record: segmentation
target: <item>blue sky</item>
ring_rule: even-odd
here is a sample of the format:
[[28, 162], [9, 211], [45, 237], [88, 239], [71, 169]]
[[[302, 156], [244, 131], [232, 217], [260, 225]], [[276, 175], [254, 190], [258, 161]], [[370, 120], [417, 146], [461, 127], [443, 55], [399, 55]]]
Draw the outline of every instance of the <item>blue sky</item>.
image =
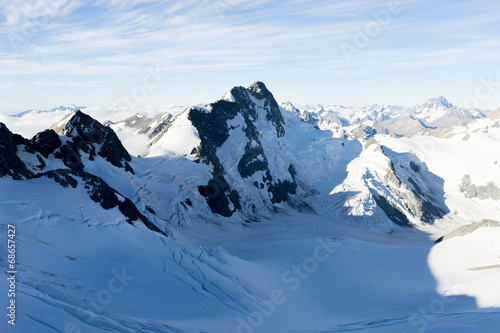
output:
[[94, 1], [72, 0], [0, 0], [0, 113], [11, 113], [29, 109], [48, 109], [63, 104], [94, 106], [138, 106], [184, 105], [213, 102], [235, 85], [247, 86], [257, 79], [264, 82], [280, 102], [314, 103], [343, 105], [392, 104], [413, 105], [443, 94], [455, 104], [494, 109], [500, 108], [500, 4], [499, 0], [453, 1], [408, 0], [399, 2], [370, 0], [337, 1], [329, 0], [296, 0], [282, 1], [260, 0], [178, 0], [166, 1], [144, 0], [100, 0]]

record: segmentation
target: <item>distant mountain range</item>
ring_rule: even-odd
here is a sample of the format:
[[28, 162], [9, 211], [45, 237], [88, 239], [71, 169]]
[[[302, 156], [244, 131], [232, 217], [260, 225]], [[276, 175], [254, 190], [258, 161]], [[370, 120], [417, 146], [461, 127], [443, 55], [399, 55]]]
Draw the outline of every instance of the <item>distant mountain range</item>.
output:
[[413, 107], [391, 106], [384, 106], [374, 105], [358, 108], [338, 106], [296, 106], [289, 102], [280, 105], [286, 110], [296, 114], [306, 121], [317, 126], [322, 129], [329, 129], [337, 131], [341, 128], [357, 127], [362, 128], [364, 133], [370, 135], [376, 133], [391, 133], [401, 135], [412, 135], [421, 132], [439, 128], [450, 127], [463, 124], [475, 119], [483, 118], [490, 111], [484, 111], [477, 109], [468, 109], [455, 106], [443, 96], [436, 98], [430, 99], [424, 103]]
[[29, 113], [44, 113], [61, 111], [64, 112], [70, 112], [74, 111], [78, 109], [82, 109], [86, 108], [83, 106], [76, 106], [75, 104], [72, 104], [68, 105], [62, 105], [58, 107], [54, 108], [50, 110], [28, 110], [15, 114], [9, 116], [19, 118]]
[[[419, 105], [408, 107], [393, 105], [382, 106], [376, 105], [361, 107], [310, 105], [296, 105], [291, 102], [287, 102], [280, 105], [284, 109], [295, 114], [304, 120], [322, 129], [330, 129], [338, 132], [341, 128], [364, 135], [370, 135], [376, 133], [391, 133], [401, 135], [412, 135], [420, 132], [434, 129], [445, 128], [463, 124], [472, 120], [482, 118], [491, 113], [491, 110], [484, 110], [455, 106], [445, 97], [442, 96], [430, 99]], [[166, 125], [173, 116], [183, 111], [186, 107], [179, 106], [164, 108], [152, 108], [160, 113], [152, 114], [149, 107], [146, 115], [140, 111], [127, 119], [120, 119], [115, 123], [121, 123], [126, 127], [139, 128], [141, 134], [146, 134], [154, 142], [153, 136]], [[77, 109], [83, 110], [87, 108], [72, 104], [60, 106], [53, 109], [44, 111], [36, 110], [29, 110], [10, 116], [20, 118], [30, 113], [71, 112]], [[150, 132], [143, 126], [150, 125]], [[110, 112], [118, 112], [111, 109]], [[154, 121], [159, 121], [157, 125]]]

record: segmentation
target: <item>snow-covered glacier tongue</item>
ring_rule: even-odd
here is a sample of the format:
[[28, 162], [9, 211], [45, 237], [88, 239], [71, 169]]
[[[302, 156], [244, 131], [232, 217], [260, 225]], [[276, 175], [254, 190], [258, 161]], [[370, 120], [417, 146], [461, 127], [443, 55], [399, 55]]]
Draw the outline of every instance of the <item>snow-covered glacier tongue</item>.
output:
[[[78, 109], [29, 140], [0, 125], [0, 266], [8, 265], [8, 229], [16, 228], [16, 327], [1, 319], [0, 332], [304, 332], [497, 332], [500, 322], [499, 262], [499, 202], [490, 190], [500, 186], [498, 112], [482, 118], [461, 117], [467, 124], [441, 128], [437, 136], [426, 130], [405, 137], [377, 132], [374, 120], [389, 122], [393, 114], [404, 127], [398, 108], [379, 112], [377, 107], [333, 113], [320, 106], [316, 115], [296, 108], [290, 103], [280, 106], [264, 83], [256, 82], [249, 87], [234, 87], [213, 103], [185, 108], [183, 112], [157, 114], [149, 118], [140, 114], [102, 123]], [[431, 117], [455, 109], [445, 98], [438, 98], [410, 112]], [[7, 292], [12, 285], [1, 270], [0, 293]]]

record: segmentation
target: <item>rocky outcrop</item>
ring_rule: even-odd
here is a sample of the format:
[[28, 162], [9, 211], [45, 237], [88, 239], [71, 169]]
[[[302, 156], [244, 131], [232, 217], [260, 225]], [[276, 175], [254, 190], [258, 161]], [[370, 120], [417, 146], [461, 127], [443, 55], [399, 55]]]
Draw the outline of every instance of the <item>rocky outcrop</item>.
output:
[[422, 163], [412, 154], [400, 154], [380, 145], [374, 138], [370, 138], [365, 144], [365, 150], [369, 149], [375, 153], [382, 154], [387, 163], [387, 167], [383, 182], [373, 180], [373, 176], [369, 171], [366, 176], [366, 182], [371, 185], [370, 192], [377, 205], [391, 221], [400, 226], [409, 227], [413, 225], [416, 221], [427, 223], [431, 223], [437, 218], [443, 217], [447, 212], [443, 200], [436, 191], [435, 186], [443, 182], [440, 178], [429, 172], [426, 166]]
[[147, 136], [151, 139], [148, 143], [148, 147], [155, 143], [161, 138], [163, 134], [167, 132], [175, 118], [172, 114], [164, 113], [152, 118], [149, 118], [141, 114], [137, 114], [126, 119], [122, 121], [116, 123], [127, 127], [135, 130], [137, 134], [143, 134]]
[[62, 142], [57, 134], [54, 130], [49, 129], [39, 133], [34, 136], [31, 140], [33, 143], [33, 148], [39, 152], [46, 158], [58, 148], [61, 146]]
[[374, 199], [377, 204], [384, 212], [389, 219], [396, 224], [403, 227], [410, 227], [411, 223], [404, 213], [395, 205], [388, 201], [385, 197], [380, 195], [375, 192], [372, 192]]
[[472, 233], [480, 228], [493, 227], [500, 227], [500, 222], [492, 220], [484, 219], [479, 222], [475, 222], [461, 227], [446, 235], [441, 237], [434, 242], [438, 243], [442, 241], [457, 237], [462, 237], [468, 235]]
[[284, 119], [279, 107], [273, 96], [261, 82], [256, 82], [247, 89], [240, 87], [235, 87], [230, 92], [232, 100], [220, 100], [210, 105], [210, 112], [204, 109], [194, 108], [189, 109], [189, 119], [198, 132], [201, 143], [192, 153], [197, 155], [197, 161], [213, 165], [213, 177], [206, 186], [199, 186], [199, 193], [207, 198], [208, 204], [214, 213], [227, 217], [232, 215], [236, 210], [241, 209], [240, 198], [238, 192], [230, 187], [226, 178], [227, 174], [217, 154], [217, 150], [229, 139], [230, 131], [235, 128], [229, 123], [238, 115], [242, 116], [244, 123], [243, 130], [246, 138], [244, 152], [237, 165], [238, 172], [243, 179], [248, 178], [259, 172], [263, 173], [262, 179], [253, 184], [259, 189], [266, 189], [272, 203], [279, 203], [287, 200], [290, 194], [294, 194], [297, 186], [292, 164], [289, 168], [289, 179], [274, 179], [269, 169], [269, 162], [264, 149], [257, 123], [264, 121], [273, 125], [275, 138], [279, 138], [285, 136]]
[[498, 109], [498, 110], [488, 115], [487, 117], [491, 119], [500, 119], [500, 109]]
[[0, 123], [0, 177], [9, 176], [16, 180], [32, 178], [33, 174], [27, 168], [23, 161], [18, 157], [17, 153], [19, 145], [25, 145], [30, 147], [31, 143], [27, 140], [19, 135], [11, 133], [5, 125], [6, 124]]
[[494, 182], [489, 182], [485, 185], [476, 185], [472, 184], [471, 180], [470, 175], [463, 175], [462, 182], [459, 188], [466, 198], [477, 198], [481, 200], [491, 199], [496, 200], [500, 200], [500, 187], [496, 186]]
[[129, 164], [131, 157], [118, 138], [112, 129], [101, 124], [96, 120], [78, 110], [61, 121], [62, 125], [56, 124], [51, 128], [58, 134], [69, 138], [64, 145], [60, 147], [59, 151], [56, 157], [63, 159], [65, 165], [72, 169], [79, 170], [83, 170], [82, 152], [88, 154], [88, 159], [92, 161], [98, 155], [104, 158], [113, 165], [120, 168], [125, 168], [126, 171], [133, 173], [133, 169]]
[[425, 165], [418, 162], [412, 161], [406, 163], [400, 160], [396, 157], [392, 157], [393, 161], [389, 174], [394, 173], [394, 176], [398, 178], [399, 184], [393, 182], [396, 186], [395, 191], [400, 197], [404, 199], [406, 209], [414, 216], [424, 223], [431, 223], [437, 218], [441, 218], [447, 213], [443, 207], [447, 207], [442, 203], [437, 203], [443, 198], [437, 198], [435, 191], [431, 189], [431, 182], [429, 178], [436, 178], [436, 181], [440, 181], [437, 176], [430, 173], [427, 169]]

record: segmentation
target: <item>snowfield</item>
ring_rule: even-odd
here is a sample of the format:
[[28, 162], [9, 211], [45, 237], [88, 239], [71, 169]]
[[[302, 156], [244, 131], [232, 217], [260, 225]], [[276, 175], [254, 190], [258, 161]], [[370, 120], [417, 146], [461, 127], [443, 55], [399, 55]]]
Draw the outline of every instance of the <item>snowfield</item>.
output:
[[[247, 88], [238, 87], [225, 94], [219, 102], [179, 112], [150, 121], [159, 114], [145, 112], [143, 133], [123, 120], [129, 117], [141, 118], [134, 113], [97, 118], [101, 123], [111, 120], [109, 124], [132, 157], [120, 167], [119, 150], [105, 148], [112, 136], [78, 145], [81, 162], [78, 170], [56, 152], [63, 147], [78, 143], [79, 137], [60, 134], [56, 149], [42, 157], [36, 145], [26, 141], [9, 151], [0, 144], [0, 153], [17, 155], [35, 177], [19, 179], [8, 173], [0, 179], [0, 303], [5, 313], [0, 321], [0, 332], [303, 332], [499, 332], [500, 321], [500, 200], [496, 198], [496, 188], [500, 186], [500, 129], [497, 118], [470, 111], [478, 118], [465, 123], [404, 136], [383, 132], [359, 134], [354, 119], [368, 127], [374, 108], [360, 110], [332, 108], [337, 118], [323, 108], [283, 105], [277, 108], [261, 82]], [[29, 137], [57, 122], [62, 129], [85, 123], [83, 116], [66, 109], [47, 113], [30, 112], [11, 120], [13, 133], [27, 120], [39, 119], [40, 128], [26, 128], [22, 133]], [[7, 307], [8, 224], [16, 226], [16, 326], [8, 324]], [[441, 97], [411, 110], [394, 107], [389, 115], [383, 112], [378, 120], [410, 111], [431, 123], [454, 107]], [[209, 202], [225, 194], [230, 216], [222, 217]], [[203, 127], [213, 114], [224, 129]], [[109, 187], [99, 187], [99, 181], [89, 182], [85, 175], [93, 175]], [[74, 178], [55, 181], [54, 174], [66, 175], [65, 170]], [[116, 202], [101, 194], [103, 188], [115, 194]], [[162, 129], [153, 130], [162, 120], [168, 121]], [[1, 159], [0, 167], [13, 165]]]

